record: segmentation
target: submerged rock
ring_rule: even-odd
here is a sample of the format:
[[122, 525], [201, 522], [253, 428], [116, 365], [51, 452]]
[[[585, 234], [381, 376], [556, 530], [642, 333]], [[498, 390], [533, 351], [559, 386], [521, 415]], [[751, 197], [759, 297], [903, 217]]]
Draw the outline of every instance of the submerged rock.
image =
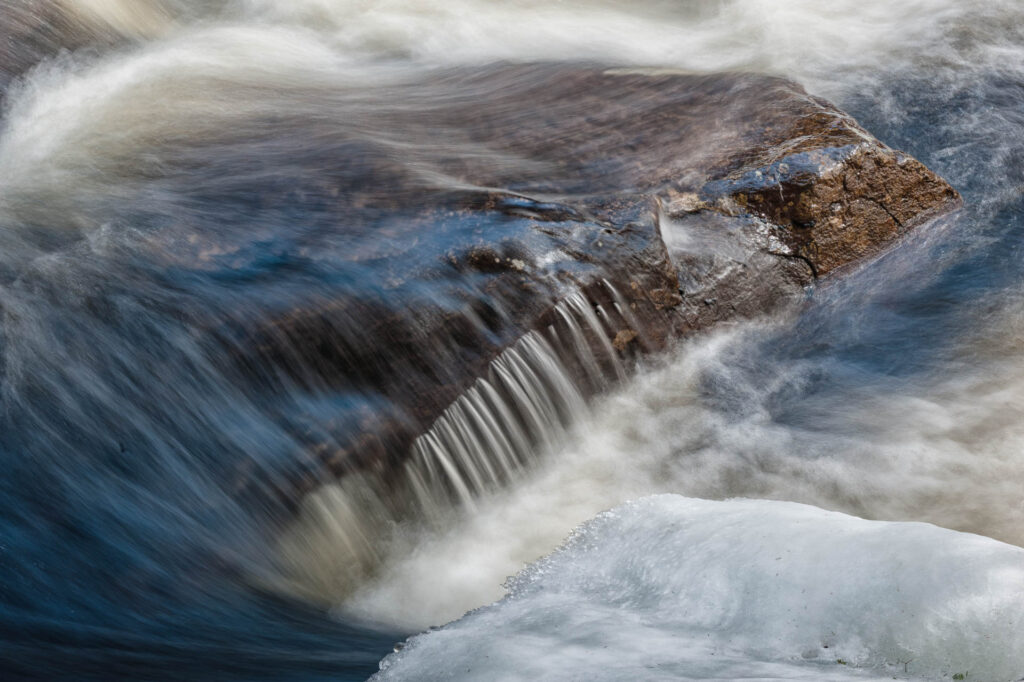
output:
[[[214, 326], [249, 381], [272, 387], [278, 382], [298, 383], [312, 395], [335, 395], [336, 420], [311, 424], [300, 414], [290, 415], [314, 454], [304, 471], [277, 482], [286, 501], [332, 477], [363, 469], [389, 474], [400, 469], [413, 443], [468, 389], [490, 375], [491, 404], [515, 388], [494, 375], [493, 361], [531, 332], [540, 334], [584, 394], [601, 390], [620, 373], [622, 361], [667, 347], [671, 340], [733, 316], [761, 314], [802, 292], [815, 278], [876, 252], [919, 223], [960, 205], [958, 193], [920, 163], [875, 139], [847, 115], [784, 79], [744, 74], [695, 75], [673, 72], [547, 64], [448, 70], [416, 82], [392, 82], [360, 95], [365, 101], [351, 124], [364, 130], [311, 193], [336, 219], [337, 240], [320, 243], [315, 258], [353, 284], [345, 297], [292, 299], [255, 324], [249, 319]], [[567, 311], [564, 301], [580, 291], [586, 304]], [[284, 191], [260, 198], [266, 206], [287, 200]]]

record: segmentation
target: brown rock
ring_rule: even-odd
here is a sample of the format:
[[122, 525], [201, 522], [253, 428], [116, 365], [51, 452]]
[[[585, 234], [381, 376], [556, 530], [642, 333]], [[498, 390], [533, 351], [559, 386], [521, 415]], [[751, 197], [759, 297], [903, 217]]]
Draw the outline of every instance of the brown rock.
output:
[[872, 253], [930, 217], [959, 205], [961, 200], [957, 192], [916, 160], [865, 138], [868, 133], [859, 130], [850, 119], [843, 122], [850, 129], [851, 143], [839, 147], [805, 150], [753, 168], [749, 165], [732, 172], [725, 178], [708, 183], [703, 190], [705, 202], [727, 215], [754, 214], [782, 227], [781, 238], [820, 275]]
[[[488, 369], [492, 361], [530, 330], [558, 329], [556, 303], [580, 291], [591, 308], [607, 317], [603, 339], [590, 329], [582, 339], [594, 348], [609, 346], [624, 357], [665, 348], [672, 339], [730, 317], [761, 314], [801, 293], [814, 278], [879, 250], [921, 221], [959, 205], [958, 193], [921, 164], [874, 139], [845, 114], [783, 79], [741, 74], [695, 75], [558, 64], [451, 70], [361, 93], [364, 105], [345, 119], [357, 129], [378, 132], [348, 145], [351, 152], [319, 186], [287, 195], [318, 196], [336, 212], [345, 247], [334, 256], [339, 270], [359, 273], [359, 284], [338, 298], [290, 301], [261, 320], [216, 321], [216, 329], [248, 377], [257, 385], [274, 385], [283, 375], [312, 393], [360, 396], [358, 409], [384, 415], [372, 425], [341, 410], [333, 422], [306, 424], [319, 465], [336, 474], [402, 460], [411, 442]], [[568, 354], [565, 361], [578, 378], [588, 371]], [[286, 200], [264, 192], [265, 205]], [[289, 421], [304, 424], [304, 415], [290, 415]], [[319, 447], [327, 433], [332, 446]]]
[[624, 352], [630, 343], [636, 339], [637, 333], [631, 329], [625, 329], [617, 332], [612, 342], [613, 347], [620, 352]]

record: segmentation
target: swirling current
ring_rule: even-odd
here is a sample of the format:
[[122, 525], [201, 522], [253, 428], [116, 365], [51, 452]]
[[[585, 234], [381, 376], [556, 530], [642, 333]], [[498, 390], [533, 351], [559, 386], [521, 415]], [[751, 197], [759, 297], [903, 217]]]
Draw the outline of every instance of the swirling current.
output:
[[[1024, 626], [1012, 616], [1024, 600], [1024, 203], [1024, 7], [1013, 1], [746, 1], [322, 0], [0, 0], [0, 677], [10, 679], [360, 680], [379, 672], [381, 679], [885, 679], [1017, 680], [1024, 676]], [[352, 506], [373, 507], [358, 478], [289, 502], [270, 483], [343, 415], [373, 412], [379, 396], [305, 376], [286, 376], [243, 355], [250, 324], [291, 306], [354, 296], [378, 285], [355, 267], [333, 267], [354, 252], [387, 255], [396, 244], [364, 224], [342, 234], [331, 228], [348, 198], [331, 194], [335, 182], [366, 174], [364, 150], [382, 148], [404, 157], [410, 175], [434, 173], [416, 155], [448, 143], [423, 130], [394, 129], [396, 117], [419, 113], [439, 69], [540, 60], [707, 71], [749, 71], [785, 76], [837, 104], [883, 142], [914, 155], [963, 193], [965, 207], [915, 233], [881, 257], [818, 285], [796, 309], [689, 338], [586, 407], [555, 372], [549, 380], [573, 417], [530, 448], [532, 465], [467, 507], [437, 510], [430, 523], [384, 518], [352, 531]], [[801, 582], [778, 584], [768, 578], [792, 552]], [[422, 98], [387, 95], [389, 82], [423, 82]], [[680, 573], [707, 578], [709, 592], [695, 592]], [[888, 606], [899, 587], [914, 615]], [[800, 597], [820, 580], [834, 597]], [[772, 557], [755, 561], [735, 548], [757, 546]], [[340, 339], [360, 338], [363, 329], [339, 328]], [[526, 340], [519, 354], [544, 354]], [[474, 146], [462, 155], [496, 154]]]

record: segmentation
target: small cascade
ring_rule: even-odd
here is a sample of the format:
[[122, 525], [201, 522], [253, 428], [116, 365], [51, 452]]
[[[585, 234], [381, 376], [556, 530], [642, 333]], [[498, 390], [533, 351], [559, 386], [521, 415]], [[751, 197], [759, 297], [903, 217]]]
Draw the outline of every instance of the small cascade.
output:
[[641, 328], [637, 319], [630, 305], [614, 285], [606, 279], [602, 278], [602, 283], [611, 296], [614, 309], [621, 319], [631, 328], [636, 330]]
[[[527, 468], [537, 453], [557, 447], [564, 439], [567, 427], [587, 412], [585, 396], [602, 391], [626, 377], [625, 366], [609, 340], [618, 331], [607, 310], [591, 304], [581, 292], [574, 292], [555, 307], [556, 321], [543, 332], [531, 331], [492, 362], [489, 373], [457, 399], [414, 444], [405, 471], [411, 491], [421, 512], [429, 516], [436, 507], [454, 503], [472, 506], [475, 496], [508, 484], [521, 471]], [[614, 299], [623, 299], [610, 283], [604, 282]], [[616, 310], [619, 320], [626, 317]]]
[[298, 522], [282, 536], [279, 547], [284, 558], [290, 588], [306, 595], [335, 601], [382, 561], [387, 552], [386, 539], [398, 520], [413, 518], [427, 526], [442, 527], [449, 514], [456, 508], [475, 509], [475, 499], [510, 485], [534, 464], [540, 455], [564, 445], [570, 426], [588, 414], [587, 398], [626, 378], [626, 368], [610, 341], [623, 326], [631, 327], [628, 304], [609, 282], [604, 283], [615, 304], [610, 308], [592, 304], [581, 292], [572, 293], [555, 307], [552, 323], [542, 330], [529, 332], [493, 360], [488, 370], [438, 417], [429, 429], [414, 441], [399, 476], [350, 475], [319, 489], [305, 498]]
[[314, 595], [319, 592], [345, 593], [374, 571], [383, 557], [380, 539], [392, 514], [385, 504], [378, 481], [366, 474], [356, 473], [319, 488], [304, 498], [300, 528], [284, 534], [278, 540], [278, 553], [285, 561], [285, 574], [294, 577], [281, 586], [284, 590]]
[[[626, 372], [618, 355], [608, 338], [615, 336], [616, 330], [606, 310], [600, 305], [592, 307], [583, 295], [578, 292], [566, 299], [566, 305], [575, 315], [577, 320], [582, 320], [583, 326], [591, 332], [591, 336], [597, 340], [603, 353], [602, 357], [606, 358], [616, 381], [623, 381], [626, 377]], [[604, 285], [616, 296], [622, 297], [606, 280]]]
[[[587, 411], [583, 395], [550, 343], [540, 333], [530, 332], [494, 362], [486, 378], [481, 378], [438, 418], [430, 430], [415, 441], [405, 471], [411, 489], [421, 510], [429, 514], [433, 508], [454, 502], [471, 506], [474, 497], [508, 483], [527, 466], [537, 450], [556, 445], [564, 436], [566, 426]], [[591, 356], [584, 360], [585, 366], [597, 367]]]

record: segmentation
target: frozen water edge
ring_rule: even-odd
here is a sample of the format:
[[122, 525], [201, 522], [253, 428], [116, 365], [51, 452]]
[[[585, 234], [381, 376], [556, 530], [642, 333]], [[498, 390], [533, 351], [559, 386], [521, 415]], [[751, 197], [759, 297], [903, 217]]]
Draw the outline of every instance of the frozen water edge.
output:
[[710, 501], [660, 494], [603, 513], [576, 530], [561, 548], [509, 580], [507, 596], [440, 629], [411, 638], [405, 648], [384, 660], [376, 680], [486, 679], [490, 680], [753, 679], [770, 680], [925, 679], [1019, 680], [1024, 671], [1024, 549], [987, 538], [920, 523], [870, 521], [797, 503], [756, 500]]

